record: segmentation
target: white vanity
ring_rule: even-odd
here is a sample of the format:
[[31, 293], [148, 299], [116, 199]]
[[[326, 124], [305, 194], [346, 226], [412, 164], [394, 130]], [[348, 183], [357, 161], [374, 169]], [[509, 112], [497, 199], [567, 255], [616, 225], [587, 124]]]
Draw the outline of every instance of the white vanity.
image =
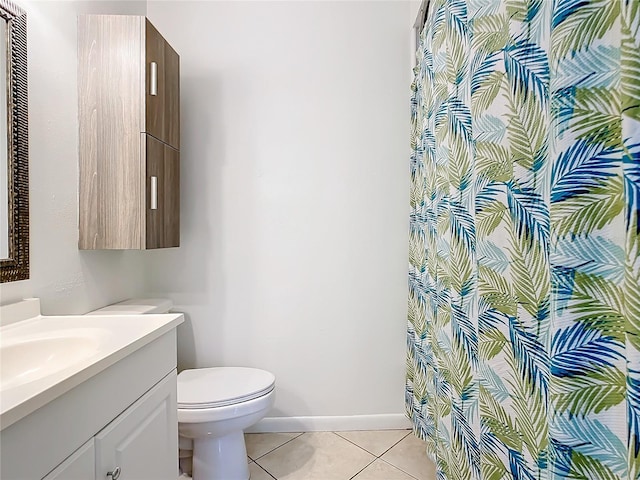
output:
[[131, 480], [173, 480], [177, 479], [176, 328], [184, 319], [182, 314], [91, 316], [41, 316], [37, 298], [0, 308], [0, 438], [0, 479], [5, 480], [88, 480], [92, 479]]

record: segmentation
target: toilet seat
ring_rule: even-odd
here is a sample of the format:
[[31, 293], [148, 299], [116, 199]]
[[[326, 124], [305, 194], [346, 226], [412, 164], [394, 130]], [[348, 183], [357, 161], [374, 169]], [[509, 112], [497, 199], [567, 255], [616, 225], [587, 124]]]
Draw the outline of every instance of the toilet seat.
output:
[[260, 369], [241, 367], [214, 367], [185, 370], [178, 375], [177, 401], [179, 409], [188, 410], [209, 409], [230, 406], [253, 400], [266, 395], [274, 389], [275, 383], [275, 376], [269, 372]]

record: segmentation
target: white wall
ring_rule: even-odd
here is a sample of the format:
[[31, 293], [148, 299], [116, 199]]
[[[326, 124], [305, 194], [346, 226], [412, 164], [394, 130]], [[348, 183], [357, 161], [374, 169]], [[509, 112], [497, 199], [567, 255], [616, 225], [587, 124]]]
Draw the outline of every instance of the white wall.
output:
[[145, 1], [135, 2], [71, 2], [20, 0], [20, 4], [27, 12], [28, 31], [30, 206], [30, 280], [0, 284], [0, 303], [8, 303], [32, 296], [40, 296], [44, 313], [81, 313], [144, 291], [143, 252], [80, 252], [77, 248], [77, 193], [78, 169], [76, 51], [76, 14], [81, 13], [117, 13], [144, 14], [146, 9]]
[[149, 18], [181, 55], [182, 141], [182, 241], [179, 249], [149, 253], [147, 286], [158, 295], [169, 295], [189, 319], [179, 331], [181, 366], [243, 365], [273, 370], [277, 378], [276, 416], [385, 414], [403, 412], [407, 275], [409, 171], [409, 5], [408, 1], [381, 2], [186, 2], [150, 1], [147, 5]]

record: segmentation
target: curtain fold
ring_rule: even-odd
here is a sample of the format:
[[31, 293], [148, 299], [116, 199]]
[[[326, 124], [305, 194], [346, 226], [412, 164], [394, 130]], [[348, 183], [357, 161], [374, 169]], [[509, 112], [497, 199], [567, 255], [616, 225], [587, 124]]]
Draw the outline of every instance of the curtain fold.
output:
[[411, 196], [406, 407], [417, 435], [426, 440], [441, 479], [640, 479], [640, 0], [432, 0], [428, 19], [420, 38], [411, 101]]

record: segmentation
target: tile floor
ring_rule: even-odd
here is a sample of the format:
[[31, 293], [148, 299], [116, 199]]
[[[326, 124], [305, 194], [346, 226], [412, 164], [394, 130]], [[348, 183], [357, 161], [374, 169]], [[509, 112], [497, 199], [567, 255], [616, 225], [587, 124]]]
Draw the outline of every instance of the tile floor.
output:
[[247, 451], [250, 461], [251, 480], [435, 480], [435, 466], [426, 456], [424, 442], [420, 441], [408, 430], [384, 430], [377, 431], [278, 433], [245, 434]]

